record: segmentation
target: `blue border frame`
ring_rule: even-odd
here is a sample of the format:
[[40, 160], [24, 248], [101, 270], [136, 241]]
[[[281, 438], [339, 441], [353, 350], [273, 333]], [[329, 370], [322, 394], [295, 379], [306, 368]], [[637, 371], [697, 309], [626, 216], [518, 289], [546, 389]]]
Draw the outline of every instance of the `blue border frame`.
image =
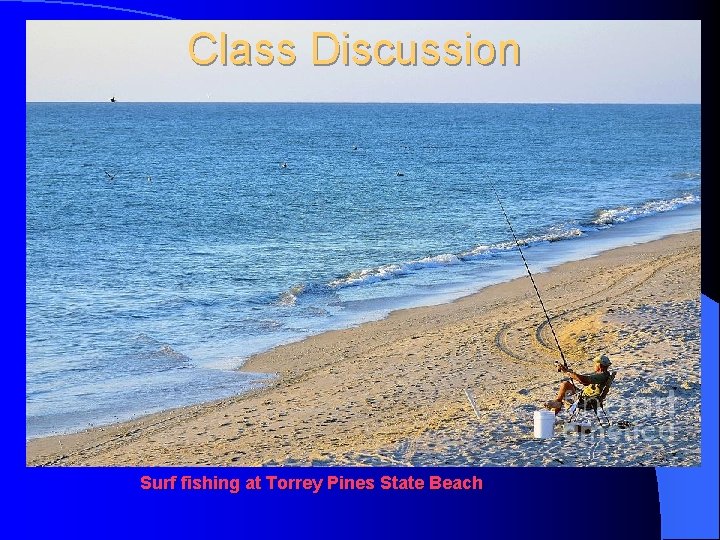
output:
[[[418, 536], [457, 535], [555, 538], [572, 522], [572, 512], [560, 512], [543, 502], [558, 485], [569, 486], [579, 481], [602, 484], [613, 512], [603, 536], [610, 538], [717, 538], [718, 534], [718, 364], [718, 303], [702, 296], [702, 467], [683, 469], [424, 469], [417, 471], [381, 469], [285, 469], [281, 470], [227, 469], [56, 469], [26, 468], [24, 437], [9, 437], [6, 481], [22, 488], [13, 505], [18, 517], [25, 508], [30, 516], [23, 520], [29, 537], [43, 537], [65, 528], [97, 535], [97, 528], [110, 536], [158, 536], [225, 533], [244, 535], [256, 530], [274, 536], [308, 530], [315, 536]], [[9, 256], [2, 268], [7, 285], [5, 327], [8, 344], [10, 433], [24, 433], [24, 361], [25, 323], [18, 315], [25, 310], [24, 85], [24, 54], [6, 57], [11, 79], [1, 90], [9, 113], [3, 153], [8, 157], [10, 174], [2, 210]], [[316, 477], [334, 473], [356, 478], [389, 474], [482, 476], [485, 487], [482, 492], [347, 492], [308, 494], [268, 492], [238, 495], [219, 493], [145, 492], [139, 489], [139, 476], [182, 474], [254, 477], [256, 473]], [[510, 6], [481, 3], [458, 7], [457, 13], [450, 12], [451, 7], [404, 2], [385, 5], [343, 6], [289, 4], [282, 12], [284, 18], [345, 18], [350, 19], [461, 18], [588, 19], [613, 18], [699, 18], [699, 2], [656, 2], [651, 13], [640, 4], [614, 0], [601, 8], [562, 0], [551, 7], [528, 3]], [[151, 18], [154, 13], [177, 18], [263, 19], [270, 12], [261, 6], [197, 5], [187, 2], [161, 2], [117, 1], [103, 9], [85, 3], [1, 0], [0, 14], [7, 43], [25, 43], [25, 19], [110, 19]], [[577, 506], [579, 516], [589, 516], [587, 508]], [[120, 528], [118, 520], [127, 520]]]
[[697, 468], [657, 468], [663, 538], [718, 538], [718, 355], [718, 303], [703, 295], [701, 307], [701, 376], [702, 384], [701, 411], [701, 466]]

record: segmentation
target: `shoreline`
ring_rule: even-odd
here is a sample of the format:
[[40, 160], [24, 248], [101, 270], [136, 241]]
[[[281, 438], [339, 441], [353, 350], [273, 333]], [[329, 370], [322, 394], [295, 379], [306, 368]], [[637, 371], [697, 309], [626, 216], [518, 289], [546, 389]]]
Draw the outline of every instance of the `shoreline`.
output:
[[[503, 388], [520, 383], [522, 393], [509, 390], [515, 401], [543, 389], [551, 393], [558, 377], [547, 368], [553, 352], [546, 339], [542, 315], [526, 275], [442, 304], [394, 310], [387, 317], [340, 330], [331, 330], [251, 356], [240, 369], [245, 372], [281, 374], [264, 386], [232, 397], [169, 410], [71, 434], [35, 438], [26, 441], [27, 464], [145, 465], [380, 464], [393, 447], [413, 440], [415, 445], [430, 433], [467, 429], [474, 416], [461, 386], [471, 389], [481, 409], [493, 413], [492, 403], [504, 402]], [[699, 230], [602, 252], [534, 274], [569, 359], [575, 362], [598, 347], [622, 358], [623, 352], [611, 343], [621, 332], [598, 330], [601, 322], [616, 328], [620, 323], [612, 318], [619, 309], [605, 306], [603, 314], [588, 307], [579, 321], [568, 320], [568, 307], [593, 298], [593, 306], [608, 304], [597, 296], [630, 286], [633, 292], [644, 291], [644, 299], [663, 298], [663, 302], [646, 302], [651, 306], [699, 300]], [[682, 272], [683, 286], [675, 290], [667, 284], [662, 294], [648, 291], [642, 286], [677, 267], [692, 268], [697, 261], [697, 272]], [[612, 297], [630, 314], [640, 306]], [[580, 280], [587, 286], [580, 296], [571, 284]], [[658, 343], [641, 345], [657, 356]], [[446, 464], [447, 460], [429, 461], [417, 464]], [[586, 298], [582, 294], [600, 287]], [[134, 450], [122, 452], [129, 443]], [[528, 362], [529, 354], [538, 358]], [[475, 464], [471, 459], [460, 464]]]
[[[241, 370], [247, 359], [280, 346], [291, 344], [328, 331], [350, 328], [371, 321], [383, 320], [394, 311], [449, 303], [473, 294], [490, 286], [526, 276], [515, 249], [500, 253], [503, 263], [487, 268], [475, 268], [476, 260], [443, 268], [444, 283], [435, 283], [428, 288], [416, 286], [413, 293], [372, 299], [346, 301], [344, 312], [336, 315], [325, 324], [278, 339], [263, 339], [264, 345], [253, 344], [243, 350], [223, 348], [219, 362], [220, 369], [206, 366], [201, 359], [195, 368], [206, 372], [184, 373], [183, 381], [188, 388], [208, 376], [218, 383], [214, 391], [191, 392], [155, 401], [147, 399], [132, 406], [100, 409], [103, 415], [94, 417], [88, 412], [78, 411], [75, 421], [67, 421], [73, 416], [67, 412], [53, 430], [52, 419], [28, 414], [26, 421], [26, 441], [43, 437], [76, 433], [90, 428], [135, 420], [141, 417], [183, 407], [211, 402], [243, 393], [265, 383], [261, 375]], [[540, 242], [532, 245], [531, 266], [536, 273], [544, 272], [561, 264], [593, 257], [604, 251], [662, 238], [669, 235], [700, 229], [700, 203], [682, 205], [668, 212], [660, 212], [604, 228], [589, 231], [578, 237], [571, 237], [559, 242]], [[178, 380], [168, 382], [176, 386], [182, 382]], [[237, 377], [249, 378], [238, 382]], [[302, 322], [298, 328], [304, 328]]]

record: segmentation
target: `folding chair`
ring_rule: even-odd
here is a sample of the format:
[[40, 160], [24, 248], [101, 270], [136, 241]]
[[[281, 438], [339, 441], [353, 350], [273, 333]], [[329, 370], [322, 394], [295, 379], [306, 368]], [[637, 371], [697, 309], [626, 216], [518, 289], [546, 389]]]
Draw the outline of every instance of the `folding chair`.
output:
[[[576, 400], [568, 411], [568, 422], [573, 421], [580, 411], [592, 411], [599, 423], [603, 427], [609, 427], [611, 424], [610, 419], [604, 409], [604, 401], [617, 374], [617, 371], [610, 373], [609, 377], [598, 396], [587, 397], [580, 393]], [[603, 413], [605, 420], [605, 424], [598, 414], [598, 406]]]

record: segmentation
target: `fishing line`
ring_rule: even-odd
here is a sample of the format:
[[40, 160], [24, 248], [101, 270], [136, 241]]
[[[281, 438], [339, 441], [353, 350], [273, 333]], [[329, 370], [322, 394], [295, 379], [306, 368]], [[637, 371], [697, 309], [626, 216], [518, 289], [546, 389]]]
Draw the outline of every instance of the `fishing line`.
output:
[[537, 296], [558, 349], [565, 368], [568, 368], [568, 365], [547, 311], [545, 307], [538, 288], [536, 284], [518, 239], [511, 223], [493, 183], [490, 180], [490, 185], [502, 211], [509, 227], [530, 279]]

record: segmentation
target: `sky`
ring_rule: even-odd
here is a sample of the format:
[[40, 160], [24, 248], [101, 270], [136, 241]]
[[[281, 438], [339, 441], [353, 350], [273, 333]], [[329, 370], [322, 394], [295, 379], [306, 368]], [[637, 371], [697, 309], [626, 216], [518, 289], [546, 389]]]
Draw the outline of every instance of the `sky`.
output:
[[[26, 101], [107, 101], [113, 96], [121, 102], [366, 102], [567, 103], [700, 103], [700, 21], [27, 21], [26, 48]], [[511, 38], [520, 45], [520, 65], [464, 65], [407, 66], [353, 65], [315, 66], [312, 62], [312, 32], [348, 33], [350, 42], [361, 39], [374, 43], [381, 39], [408, 42], [457, 40], [464, 45], [468, 31], [474, 41], [486, 39], [496, 44]], [[283, 38], [294, 41], [297, 60], [293, 65], [247, 66], [222, 65], [200, 66], [192, 61], [188, 50], [190, 39], [196, 32], [227, 33], [230, 40], [242, 39], [254, 44], [265, 38], [276, 46]], [[210, 50], [208, 41], [202, 41], [196, 50], [204, 54]]]

